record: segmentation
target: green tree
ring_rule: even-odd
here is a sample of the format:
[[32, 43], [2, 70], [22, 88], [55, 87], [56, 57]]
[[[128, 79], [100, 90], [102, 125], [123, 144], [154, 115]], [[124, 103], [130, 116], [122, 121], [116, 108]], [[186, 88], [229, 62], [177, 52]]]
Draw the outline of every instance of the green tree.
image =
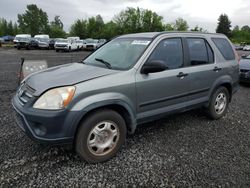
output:
[[241, 30], [241, 31], [250, 32], [250, 27], [247, 25], [246, 25], [242, 27]]
[[17, 23], [14, 23], [13, 28], [13, 35], [17, 35], [19, 33], [19, 29]]
[[207, 30], [202, 28], [203, 27], [199, 27], [197, 24], [192, 30], [191, 28], [191, 31], [200, 32], [202, 32], [207, 33], [208, 31]]
[[233, 29], [233, 31], [240, 31], [240, 29], [238, 25], [236, 25]]
[[221, 14], [218, 19], [218, 25], [216, 29], [216, 33], [220, 33], [224, 34], [229, 37], [231, 36], [231, 22], [226, 14]]
[[166, 23], [168, 24], [164, 24], [166, 25], [164, 26], [166, 31], [174, 31], [175, 30], [174, 25], [175, 24], [170, 23]]
[[116, 24], [112, 21], [109, 22], [105, 24], [101, 34], [101, 38], [110, 39], [114, 37], [119, 34], [118, 29], [117, 24]]
[[51, 38], [62, 38], [66, 37], [66, 34], [64, 30], [63, 29], [63, 25], [62, 21], [61, 21], [59, 16], [55, 16], [53, 21], [50, 22], [50, 25], [49, 34]]
[[4, 18], [0, 18], [0, 36], [7, 35], [8, 31], [8, 23], [7, 22]]
[[178, 18], [175, 22], [174, 26], [174, 30], [179, 31], [187, 31], [189, 27], [187, 23], [187, 21], [186, 21], [182, 18]]
[[162, 31], [164, 30], [164, 26], [162, 21], [163, 19], [164, 18], [153, 12], [151, 10], [136, 8], [137, 9], [133, 8], [130, 7], [125, 10], [120, 12], [119, 14], [114, 17], [113, 21], [116, 25], [117, 23], [118, 30], [118, 34], [132, 33], [139, 32], [145, 32]]
[[51, 21], [50, 25], [54, 27], [59, 27], [57, 28], [63, 29], [63, 24], [60, 18], [61, 17], [57, 15], [55, 16], [53, 21]]
[[81, 38], [86, 38], [88, 37], [87, 32], [87, 21], [85, 20], [78, 19], [74, 22], [75, 23], [71, 25], [70, 31], [70, 35], [73, 36], [79, 36]]
[[39, 8], [34, 4], [29, 4], [31, 5], [27, 5], [27, 10], [22, 14], [18, 14], [18, 21], [21, 32], [25, 33], [29, 33], [32, 35], [44, 33], [48, 33], [49, 29], [48, 18], [47, 13], [43, 11], [43, 10]]
[[101, 37], [102, 35], [102, 31], [104, 27], [104, 22], [101, 16], [99, 15], [95, 16], [97, 17], [92, 17], [88, 19], [86, 27], [88, 36], [92, 38], [103, 38]]
[[5, 34], [13, 36], [14, 34], [14, 30], [13, 25], [11, 20], [7, 25], [7, 33]]

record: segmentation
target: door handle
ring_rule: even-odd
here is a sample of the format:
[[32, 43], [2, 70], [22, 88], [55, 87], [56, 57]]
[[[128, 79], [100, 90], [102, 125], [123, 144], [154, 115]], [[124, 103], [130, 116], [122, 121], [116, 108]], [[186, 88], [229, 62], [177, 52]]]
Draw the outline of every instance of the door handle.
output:
[[187, 73], [179, 72], [180, 73], [176, 76], [182, 78], [183, 78], [189, 75]]
[[213, 71], [217, 72], [222, 70], [222, 68], [220, 68], [216, 66], [217, 67], [214, 67]]

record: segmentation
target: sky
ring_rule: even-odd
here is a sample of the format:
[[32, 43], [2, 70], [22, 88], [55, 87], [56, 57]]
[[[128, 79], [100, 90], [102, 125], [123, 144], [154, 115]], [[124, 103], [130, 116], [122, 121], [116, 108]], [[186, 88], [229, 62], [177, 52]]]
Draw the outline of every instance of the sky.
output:
[[232, 22], [232, 26], [239, 25], [239, 26], [250, 25], [250, 0], [0, 0], [0, 17], [10, 20], [15, 21], [17, 20], [17, 14], [21, 14], [25, 12], [26, 6], [28, 4], [35, 4], [49, 15], [49, 20], [53, 20], [55, 15], [59, 15], [64, 24], [64, 28], [67, 32], [72, 24], [77, 18], [83, 19], [100, 14], [103, 18], [105, 22], [109, 21], [121, 11], [126, 9], [126, 7], [139, 7], [145, 9], [150, 9], [163, 17], [165, 23], [173, 23], [177, 18], [181, 17], [188, 22], [190, 29], [195, 27], [197, 25], [202, 28], [206, 29], [210, 32], [214, 32], [217, 25], [217, 20], [220, 14], [223, 13], [227, 14]]

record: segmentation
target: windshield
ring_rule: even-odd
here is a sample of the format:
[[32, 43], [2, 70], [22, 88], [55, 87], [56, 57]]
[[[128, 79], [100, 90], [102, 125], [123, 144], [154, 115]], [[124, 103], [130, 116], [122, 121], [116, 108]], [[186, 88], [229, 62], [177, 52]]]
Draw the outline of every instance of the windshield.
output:
[[25, 38], [21, 37], [17, 39], [19, 40], [17, 41], [22, 42], [27, 42], [31, 39], [26, 37]]
[[85, 39], [86, 43], [93, 43], [93, 40], [95, 39], [86, 39], [86, 41]]
[[68, 43], [68, 40], [66, 39], [60, 39], [55, 42], [64, 43]]
[[151, 41], [151, 39], [133, 38], [123, 38], [121, 39], [115, 39], [111, 41], [99, 49], [89, 56], [84, 60], [84, 63], [93, 65], [98, 66], [106, 66], [99, 62], [101, 61], [106, 62], [106, 65], [108, 62], [110, 69], [126, 70], [132, 67], [137, 61]]
[[48, 42], [49, 40], [50, 39], [42, 38], [34, 38], [37, 40], [41, 42]]

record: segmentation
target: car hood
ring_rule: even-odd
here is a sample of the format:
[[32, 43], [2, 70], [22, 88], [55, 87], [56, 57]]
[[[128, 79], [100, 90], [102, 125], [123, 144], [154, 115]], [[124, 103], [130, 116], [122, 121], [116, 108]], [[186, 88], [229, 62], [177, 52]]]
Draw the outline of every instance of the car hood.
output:
[[250, 70], [250, 59], [241, 59], [239, 63], [240, 69], [245, 69]]
[[70, 63], [72, 64], [68, 64], [50, 68], [40, 72], [32, 74], [25, 79], [24, 81], [27, 85], [35, 90], [34, 95], [34, 96], [38, 96], [45, 91], [51, 88], [53, 88], [63, 86], [73, 85], [82, 82], [101, 77], [119, 72], [119, 71], [87, 65], [80, 63]]

